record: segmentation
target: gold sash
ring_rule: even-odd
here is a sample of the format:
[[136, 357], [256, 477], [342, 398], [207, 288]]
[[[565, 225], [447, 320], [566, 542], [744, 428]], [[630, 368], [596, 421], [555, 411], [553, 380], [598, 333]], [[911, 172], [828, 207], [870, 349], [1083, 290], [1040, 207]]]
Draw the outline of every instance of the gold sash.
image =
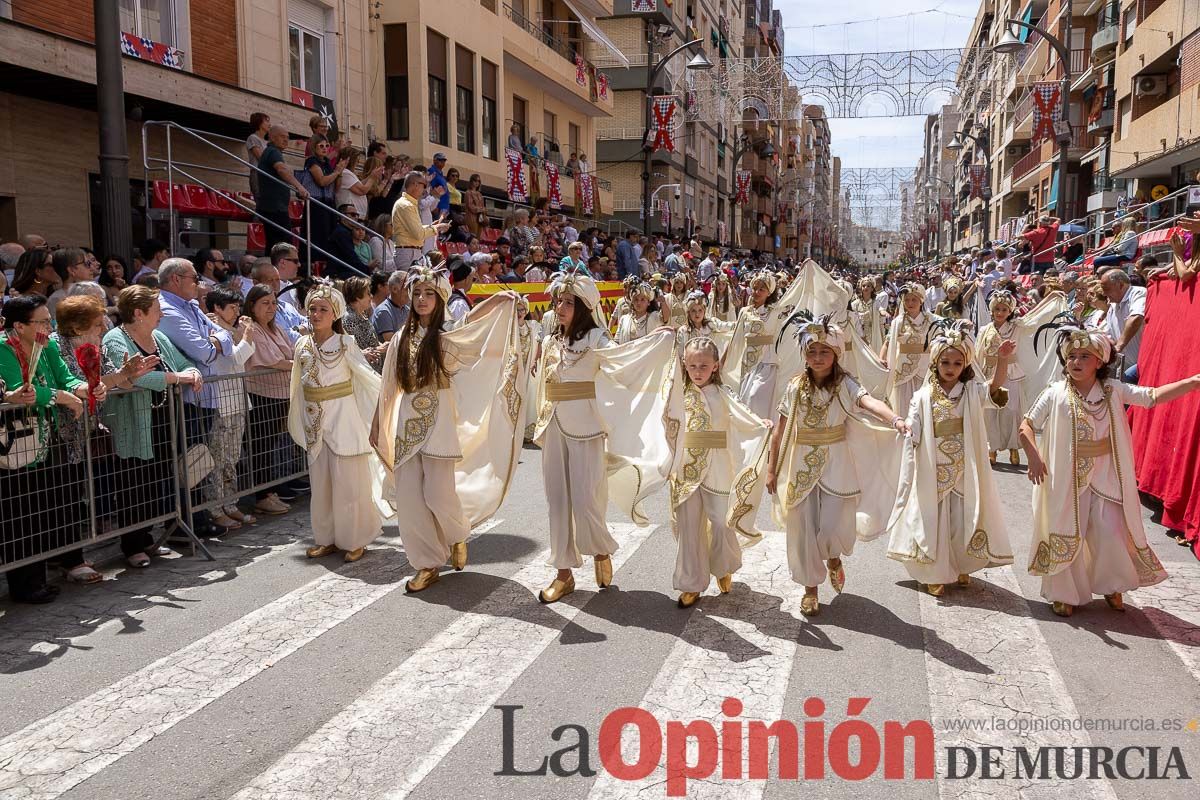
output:
[[923, 354], [925, 350], [923, 345], [915, 344], [901, 344], [898, 351], [902, 354]]
[[944, 438], [954, 435], [961, 435], [964, 430], [962, 417], [953, 417], [935, 423], [934, 428], [934, 433], [936, 438]]
[[689, 449], [725, 449], [727, 445], [727, 431], [723, 430], [715, 431], [686, 431], [684, 437], [684, 448]]
[[1084, 440], [1076, 442], [1076, 456], [1080, 458], [1094, 458], [1103, 456], [1107, 456], [1111, 454], [1111, 444], [1109, 438], [1097, 440]]
[[747, 346], [765, 346], [773, 343], [774, 337], [769, 335], [761, 334], [759, 335], [751, 335], [747, 337]]
[[351, 379], [340, 383], [327, 386], [314, 387], [305, 385], [303, 388], [305, 401], [316, 403], [353, 395], [353, 385]]
[[801, 445], [822, 446], [844, 441], [846, 437], [845, 424], [835, 426], [816, 428], [810, 428], [799, 426], [795, 429], [795, 442]]
[[596, 397], [594, 381], [564, 381], [562, 382], [547, 382], [546, 387], [546, 400], [553, 402], [575, 400], [592, 399]]

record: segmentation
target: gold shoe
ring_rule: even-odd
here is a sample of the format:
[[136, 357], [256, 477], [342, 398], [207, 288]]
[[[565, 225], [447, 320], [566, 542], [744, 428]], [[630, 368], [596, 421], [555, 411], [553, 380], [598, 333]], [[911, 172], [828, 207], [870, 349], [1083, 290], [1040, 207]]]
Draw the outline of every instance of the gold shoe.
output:
[[558, 601], [575, 590], [575, 584], [573, 574], [565, 581], [555, 578], [550, 585], [539, 593], [539, 601], [545, 604], [553, 603]]
[[817, 594], [808, 594], [806, 593], [802, 599], [801, 604], [801, 613], [805, 616], [816, 616], [819, 612], [819, 603]]
[[732, 587], [732, 574], [727, 574], [717, 579], [717, 585], [721, 593], [725, 594], [730, 592]]
[[971, 582], [971, 578], [969, 574], [960, 574], [957, 579], [957, 585], [961, 587], [965, 587], [969, 586]]
[[1074, 608], [1072, 605], [1057, 601], [1052, 603], [1052, 609], [1053, 613], [1061, 617], [1068, 617], [1072, 616]]
[[943, 584], [928, 584], [926, 588], [930, 595], [936, 597], [940, 597], [944, 595], [945, 587]]
[[1123, 603], [1123, 598], [1122, 593], [1118, 592], [1104, 596], [1109, 607], [1116, 611], [1123, 612], [1125, 609]]
[[439, 570], [435, 568], [431, 569], [420, 569], [415, 576], [408, 581], [405, 588], [407, 593], [415, 593], [424, 590], [439, 580]]
[[996, 464], [998, 456], [998, 451], [989, 451], [989, 460], [991, 464]]
[[606, 555], [602, 558], [599, 556], [594, 557], [595, 577], [598, 587], [602, 588], [610, 586], [613, 578], [611, 556]]
[[350, 551], [346, 551], [344, 555], [344, 561], [350, 563], [355, 562], [362, 558], [365, 553], [365, 547], [361, 547]]
[[834, 559], [830, 559], [828, 565], [827, 563], [831, 585], [835, 592], [839, 594], [842, 592], [845, 582], [845, 575], [844, 566], [839, 560], [836, 567], [833, 565]]
[[311, 547], [306, 550], [306, 556], [313, 559], [323, 557], [337, 551], [338, 549], [335, 545], [331, 544]]
[[1019, 451], [1016, 449], [1009, 449], [1009, 456], [1010, 464], [1015, 466], [1020, 464]]
[[450, 555], [450, 565], [457, 571], [461, 571], [465, 566], [467, 562], [467, 541], [462, 541], [452, 545]]
[[682, 592], [678, 599], [678, 608], [686, 608], [690, 607], [696, 603], [701, 595], [699, 592]]

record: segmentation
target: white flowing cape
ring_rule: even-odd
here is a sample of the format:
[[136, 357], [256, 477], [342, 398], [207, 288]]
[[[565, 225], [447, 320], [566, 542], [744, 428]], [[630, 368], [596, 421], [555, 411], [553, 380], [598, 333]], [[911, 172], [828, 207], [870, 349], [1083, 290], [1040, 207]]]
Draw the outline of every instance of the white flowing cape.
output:
[[[497, 301], [475, 308], [459, 328], [440, 334], [444, 342], [463, 351], [481, 354], [472, 366], [458, 370], [450, 379], [458, 413], [455, 425], [464, 458], [455, 464], [456, 487], [467, 519], [473, 527], [488, 519], [502, 504], [518, 462], [525, 424], [520, 385], [520, 354], [514, 297], [496, 294]], [[385, 488], [393, 485], [392, 471], [396, 466], [395, 437], [400, 430], [403, 393], [398, 383], [396, 368], [400, 336], [396, 335], [389, 346], [382, 371], [383, 382], [377, 416], [377, 452], [387, 472]], [[389, 490], [383, 495], [394, 505], [394, 493]]]
[[[1043, 349], [1040, 354], [1034, 350], [1034, 337], [1038, 328], [1067, 309], [1066, 296], [1060, 292], [1053, 292], [1027, 313], [1014, 321], [1013, 337], [1018, 347], [1014, 357], [1026, 375], [1021, 384], [1021, 409], [1028, 409], [1043, 389], [1054, 382], [1060, 368], [1052, 335], [1043, 337]], [[980, 331], [976, 349], [976, 364], [986, 382], [995, 375], [996, 361], [987, 358], [998, 350], [1000, 339], [994, 325], [989, 322]]]

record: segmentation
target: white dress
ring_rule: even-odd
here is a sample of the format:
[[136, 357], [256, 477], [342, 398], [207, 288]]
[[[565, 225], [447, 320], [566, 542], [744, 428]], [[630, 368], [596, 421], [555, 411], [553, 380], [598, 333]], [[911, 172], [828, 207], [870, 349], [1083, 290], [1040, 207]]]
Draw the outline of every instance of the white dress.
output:
[[932, 318], [928, 313], [921, 312], [914, 318], [901, 311], [892, 322], [887, 351], [887, 364], [890, 372], [888, 386], [887, 398], [890, 406], [900, 414], [909, 408], [913, 395], [926, 380], [929, 374], [930, 358], [926, 341]]
[[[1009, 402], [1003, 407], [985, 409], [985, 422], [987, 429], [988, 447], [990, 451], [1015, 450], [1020, 448], [1019, 428], [1023, 413], [1023, 383], [1027, 377], [1018, 360], [1010, 359], [1007, 364], [1005, 386], [1009, 396]], [[998, 351], [1002, 341], [1013, 339], [1016, 333], [1016, 322], [1011, 320], [998, 328], [993, 322], [984, 327], [977, 341], [977, 358], [981, 363], [983, 380], [990, 381], [998, 364]]]
[[728, 352], [735, 357], [740, 356], [740, 362], [731, 366], [740, 377], [738, 392], [739, 398], [760, 418], [767, 419], [771, 415], [777, 378], [778, 362], [775, 345], [778, 326], [775, 319], [774, 306], [763, 306], [759, 307], [749, 306], [741, 310], [733, 334], [733, 343]]

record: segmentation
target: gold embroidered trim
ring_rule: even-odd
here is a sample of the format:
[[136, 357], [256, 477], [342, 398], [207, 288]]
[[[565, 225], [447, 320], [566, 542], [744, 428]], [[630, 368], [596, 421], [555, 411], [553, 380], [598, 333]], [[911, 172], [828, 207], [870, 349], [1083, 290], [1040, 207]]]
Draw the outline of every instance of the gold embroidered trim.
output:
[[1058, 534], [1051, 532], [1048, 537], [1048, 541], [1039, 543], [1029, 566], [1030, 575], [1039, 576], [1050, 575], [1056, 566], [1073, 561], [1079, 550], [1081, 539], [1079, 535]]
[[944, 438], [955, 435], [962, 435], [964, 431], [964, 422], [962, 417], [953, 417], [935, 423], [934, 428], [935, 438]]
[[687, 440], [689, 436], [698, 433], [711, 433], [711, 418], [701, 390], [693, 384], [688, 384], [683, 393], [684, 417], [684, 459], [678, 474], [672, 477], [670, 484], [671, 503], [674, 508], [694, 492], [706, 473], [709, 460], [709, 447], [689, 447]]
[[396, 458], [397, 462], [406, 458], [425, 441], [435, 421], [439, 404], [436, 391], [418, 391], [412, 395], [412, 406], [417, 416], [406, 420], [402, 431], [397, 435], [396, 444]]
[[990, 549], [990, 542], [987, 532], [983, 529], [977, 529], [972, 536], [968, 544], [966, 551], [968, 555], [979, 560], [985, 560], [991, 562], [1012, 561], [1012, 555], [996, 555]]

